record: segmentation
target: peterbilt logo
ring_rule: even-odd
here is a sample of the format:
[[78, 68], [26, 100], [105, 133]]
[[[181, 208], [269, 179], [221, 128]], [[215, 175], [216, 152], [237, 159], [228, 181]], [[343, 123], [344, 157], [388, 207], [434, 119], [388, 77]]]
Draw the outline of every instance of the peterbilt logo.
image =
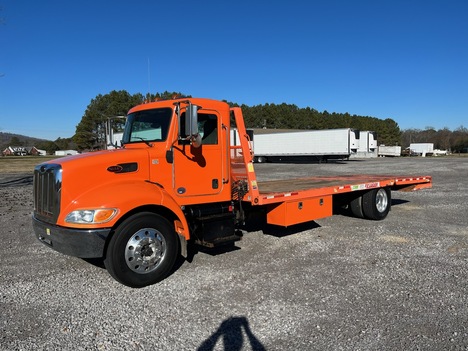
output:
[[119, 173], [122, 172], [123, 168], [121, 165], [112, 165], [114, 166], [109, 166], [107, 169], [107, 171], [115, 173]]
[[122, 173], [126, 173], [135, 172], [138, 170], [138, 163], [136, 162], [130, 162], [126, 163], [123, 163], [112, 165], [107, 168], [107, 171], [118, 174]]

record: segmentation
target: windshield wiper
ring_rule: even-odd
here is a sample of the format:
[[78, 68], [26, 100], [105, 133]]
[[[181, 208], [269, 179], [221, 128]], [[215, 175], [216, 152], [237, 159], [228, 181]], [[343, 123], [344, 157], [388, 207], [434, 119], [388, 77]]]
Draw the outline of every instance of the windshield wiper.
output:
[[151, 147], [153, 146], [150, 142], [145, 139], [141, 137], [133, 137], [131, 138], [139, 139], [144, 142], [147, 146]]

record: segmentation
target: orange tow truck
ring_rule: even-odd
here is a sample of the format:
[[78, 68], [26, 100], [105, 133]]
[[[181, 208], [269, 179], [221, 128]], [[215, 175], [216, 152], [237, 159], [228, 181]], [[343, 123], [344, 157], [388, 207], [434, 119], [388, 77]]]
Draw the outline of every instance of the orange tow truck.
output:
[[[391, 204], [391, 190], [408, 191], [432, 187], [431, 176], [398, 176], [366, 175], [315, 177], [261, 182], [257, 180], [253, 162], [253, 156], [240, 107], [230, 108], [227, 103], [208, 99], [183, 98], [140, 104], [128, 112], [121, 148], [80, 154], [53, 160], [37, 165], [34, 171], [34, 202], [33, 225], [36, 236], [41, 242], [62, 253], [83, 258], [102, 258], [110, 275], [123, 284], [133, 287], [141, 287], [156, 283], [171, 273], [178, 255], [187, 256], [187, 246], [191, 243], [211, 248], [240, 240], [238, 233], [250, 211], [258, 210], [266, 216], [266, 223], [281, 226], [289, 226], [330, 216], [337, 205], [347, 206], [355, 216], [379, 221], [387, 217]], [[231, 142], [233, 130], [240, 142]]]

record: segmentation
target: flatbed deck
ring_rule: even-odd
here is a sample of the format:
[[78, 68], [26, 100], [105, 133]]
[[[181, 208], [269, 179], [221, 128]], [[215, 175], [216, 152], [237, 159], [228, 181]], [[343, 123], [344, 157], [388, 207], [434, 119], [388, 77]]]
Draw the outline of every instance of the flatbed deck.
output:
[[375, 188], [385, 187], [389, 187], [393, 190], [411, 191], [426, 188], [432, 187], [432, 179], [430, 176], [400, 177], [388, 175], [344, 175], [329, 177], [325, 176], [267, 181], [258, 181], [259, 204], [273, 203], [279, 201], [284, 201], [284, 197], [298, 198], [302, 198], [331, 195]]
[[[369, 183], [385, 181], [394, 181], [397, 183], [401, 183], [401, 181], [408, 179], [408, 177], [399, 177], [383, 175], [350, 175], [346, 176], [325, 177], [327, 176], [304, 178], [277, 180], [265, 181], [259, 181], [258, 183], [260, 194], [264, 195], [270, 193], [276, 193], [307, 190], [314, 188], [323, 188], [344, 186], [354, 184]], [[419, 177], [411, 178], [409, 179], [418, 181], [422, 179], [426, 180], [430, 180], [430, 177], [425, 176], [423, 177]]]

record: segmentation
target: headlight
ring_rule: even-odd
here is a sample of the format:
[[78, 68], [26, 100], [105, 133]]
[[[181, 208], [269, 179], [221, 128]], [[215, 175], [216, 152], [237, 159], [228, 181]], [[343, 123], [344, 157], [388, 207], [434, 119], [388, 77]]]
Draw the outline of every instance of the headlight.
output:
[[69, 223], [80, 224], [98, 224], [105, 223], [111, 220], [117, 213], [117, 209], [111, 209], [94, 209], [78, 210], [70, 212], [66, 217], [65, 221]]

